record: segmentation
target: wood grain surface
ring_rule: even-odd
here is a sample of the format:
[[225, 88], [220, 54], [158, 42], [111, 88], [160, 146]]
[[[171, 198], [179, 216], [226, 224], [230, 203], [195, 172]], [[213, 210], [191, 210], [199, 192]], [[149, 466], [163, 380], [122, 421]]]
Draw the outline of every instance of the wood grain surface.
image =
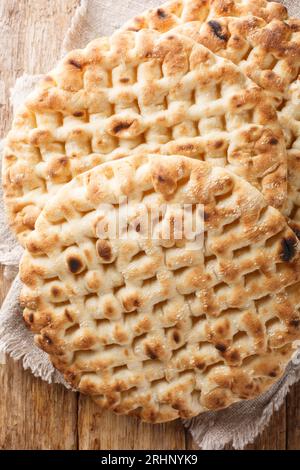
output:
[[[154, 426], [141, 423], [132, 418], [114, 416], [112, 413], [102, 413], [89, 398], [67, 391], [63, 386], [49, 385], [33, 377], [29, 371], [24, 371], [20, 365], [7, 358], [5, 364], [0, 366], [0, 387], [1, 391], [0, 410], [0, 449], [184, 449], [197, 449], [192, 440], [179, 421], [168, 424]], [[11, 110], [9, 106], [9, 91], [16, 79], [24, 73], [43, 73], [53, 66], [59, 56], [63, 38], [70, 24], [71, 18], [80, 0], [0, 0], [0, 136], [4, 136], [11, 123]], [[249, 449], [300, 449], [300, 384], [293, 387], [283, 407], [274, 414], [269, 425], [253, 444], [249, 445]], [[0, 300], [2, 302], [11, 282], [5, 275], [5, 268], [0, 266]]]

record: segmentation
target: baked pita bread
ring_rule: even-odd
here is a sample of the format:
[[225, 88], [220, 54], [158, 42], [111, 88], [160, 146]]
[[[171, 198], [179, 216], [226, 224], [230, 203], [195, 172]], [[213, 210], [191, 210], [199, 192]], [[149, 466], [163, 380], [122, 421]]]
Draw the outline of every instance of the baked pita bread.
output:
[[145, 150], [163, 154], [180, 154], [212, 162], [216, 165], [227, 166], [262, 191], [269, 204], [279, 208], [283, 206], [287, 192], [286, 181], [287, 161], [284, 139], [275, 111], [267, 96], [231, 62], [217, 56], [190, 38], [173, 32], [161, 35], [156, 31], [143, 30], [138, 32], [126, 31], [116, 33], [110, 38], [101, 38], [89, 44], [86, 49], [71, 52], [48, 77], [44, 79], [35, 93], [28, 98], [24, 107], [18, 112], [6, 141], [3, 166], [4, 193], [10, 224], [23, 245], [46, 201], [63, 185], [79, 174], [101, 163]]
[[[281, 376], [293, 350], [293, 342], [300, 337], [299, 295], [300, 279], [299, 242], [280, 212], [268, 205], [258, 190], [226, 168], [214, 167], [205, 162], [180, 156], [147, 155], [143, 154], [105, 163], [73, 179], [50, 198], [37, 220], [35, 230], [28, 235], [27, 246], [20, 268], [21, 278], [25, 285], [21, 296], [25, 321], [36, 335], [36, 343], [49, 354], [53, 363], [77, 390], [92, 396], [101, 406], [122, 414], [135, 415], [146, 421], [159, 422], [194, 416], [206, 410], [216, 410], [241, 400], [253, 398], [267, 389]], [[178, 235], [178, 223], [187, 204], [195, 215], [201, 207], [205, 226], [195, 231], [193, 238], [184, 232]], [[123, 197], [126, 197], [128, 217], [117, 237], [111, 234], [112, 214], [124, 215]], [[151, 211], [155, 212], [151, 232], [144, 223]], [[155, 210], [163, 207], [164, 211], [157, 216]], [[125, 226], [127, 237], [120, 237]]]
[[169, 2], [156, 9], [150, 10], [128, 22], [123, 29], [136, 30], [146, 27], [161, 31], [168, 31], [172, 28], [176, 31], [186, 35], [209, 48], [213, 52], [236, 63], [243, 72], [268, 93], [278, 111], [280, 121], [286, 137], [286, 144], [288, 152], [288, 166], [289, 170], [287, 203], [283, 211], [291, 220], [291, 226], [300, 237], [300, 150], [299, 141], [300, 137], [299, 112], [300, 82], [299, 78], [300, 64], [300, 19], [288, 18], [285, 7], [278, 3], [254, 0], [243, 2], [237, 0], [195, 1], [183, 0]]

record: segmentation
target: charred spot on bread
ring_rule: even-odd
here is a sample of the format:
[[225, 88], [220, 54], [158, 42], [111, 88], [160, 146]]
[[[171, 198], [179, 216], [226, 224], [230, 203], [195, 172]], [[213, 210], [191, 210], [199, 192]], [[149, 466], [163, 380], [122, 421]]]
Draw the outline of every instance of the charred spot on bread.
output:
[[122, 130], [126, 130], [129, 129], [132, 124], [132, 122], [120, 122], [120, 123], [116, 125], [113, 129], [113, 132], [116, 134], [120, 133]]
[[83, 265], [80, 259], [74, 256], [73, 256], [69, 258], [68, 259], [67, 261], [69, 270], [74, 274], [76, 274], [80, 272], [82, 270], [83, 266]]
[[52, 345], [53, 343], [52, 339], [47, 335], [45, 334], [43, 335], [43, 339], [48, 345]]
[[178, 332], [179, 331], [174, 331], [173, 334], [173, 339], [175, 343], [179, 343], [180, 341], [180, 336]]
[[294, 257], [295, 256], [297, 243], [296, 239], [292, 237], [290, 237], [282, 239], [281, 244], [281, 257], [282, 261], [286, 262], [290, 262]]
[[74, 59], [70, 59], [69, 62], [69, 64], [75, 67], [76, 68], [81, 70], [82, 69], [82, 65], [77, 61]]
[[33, 313], [30, 313], [27, 318], [30, 323], [33, 323], [34, 321], [34, 317]]
[[157, 351], [156, 351], [154, 347], [153, 347], [148, 344], [145, 347], [145, 352], [148, 357], [153, 360], [157, 359], [158, 357]]
[[157, 16], [161, 19], [163, 19], [167, 17], [167, 13], [161, 8], [158, 8], [157, 11]]
[[291, 319], [289, 322], [289, 325], [296, 329], [299, 328], [300, 324], [300, 318], [293, 318], [295, 319]]
[[223, 41], [227, 41], [228, 40], [228, 36], [222, 32], [222, 27], [219, 22], [218, 22], [215, 20], [210, 20], [208, 23], [214, 35], [219, 39]]
[[97, 252], [100, 258], [104, 259], [103, 260], [108, 262], [109, 261], [112, 259], [112, 252], [110, 244], [104, 240], [98, 240], [96, 246]]
[[225, 347], [227, 346], [221, 343], [217, 343], [215, 346], [216, 349], [222, 353], [226, 352], [227, 347]]

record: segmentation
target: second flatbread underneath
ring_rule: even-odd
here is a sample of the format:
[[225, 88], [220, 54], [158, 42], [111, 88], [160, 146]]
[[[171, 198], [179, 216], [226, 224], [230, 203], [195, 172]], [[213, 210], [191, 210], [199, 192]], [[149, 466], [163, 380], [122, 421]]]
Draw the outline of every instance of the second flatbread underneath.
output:
[[284, 205], [287, 190], [286, 183], [287, 161], [284, 141], [275, 110], [261, 89], [243, 75], [236, 65], [217, 56], [188, 37], [174, 33], [162, 35], [154, 31], [145, 30], [138, 32], [118, 32], [110, 38], [101, 38], [89, 44], [86, 49], [72, 52], [45, 79], [35, 93], [29, 97], [24, 108], [19, 110], [6, 140], [3, 163], [3, 179], [5, 200], [11, 225], [23, 246], [27, 236], [33, 228], [37, 217], [50, 195], [55, 194], [60, 187], [77, 175], [105, 161], [113, 160], [144, 149], [155, 153], [180, 154], [211, 162], [216, 165], [227, 166], [262, 191], [269, 204], [280, 209]]

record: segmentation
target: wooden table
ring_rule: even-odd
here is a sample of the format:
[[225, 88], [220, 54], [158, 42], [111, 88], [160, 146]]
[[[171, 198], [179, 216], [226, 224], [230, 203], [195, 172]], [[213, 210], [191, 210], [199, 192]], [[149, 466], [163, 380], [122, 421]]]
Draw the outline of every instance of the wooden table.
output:
[[[168, 424], [154, 426], [140, 423], [132, 418], [118, 417], [110, 413], [102, 413], [89, 398], [68, 391], [62, 386], [48, 385], [22, 369], [21, 365], [8, 358], [6, 365], [0, 365], [0, 449], [195, 449], [191, 438], [179, 421]], [[11, 110], [8, 103], [9, 90], [17, 78], [24, 73], [44, 73], [52, 67], [58, 58], [63, 38], [79, 0], [1, 0], [0, 5], [0, 78], [5, 84], [4, 94], [0, 93], [0, 134], [4, 136], [11, 122]], [[273, 415], [270, 425], [249, 449], [300, 449], [300, 384], [293, 387], [282, 408]], [[0, 268], [0, 302], [4, 297], [11, 283], [4, 277], [4, 267]]]

